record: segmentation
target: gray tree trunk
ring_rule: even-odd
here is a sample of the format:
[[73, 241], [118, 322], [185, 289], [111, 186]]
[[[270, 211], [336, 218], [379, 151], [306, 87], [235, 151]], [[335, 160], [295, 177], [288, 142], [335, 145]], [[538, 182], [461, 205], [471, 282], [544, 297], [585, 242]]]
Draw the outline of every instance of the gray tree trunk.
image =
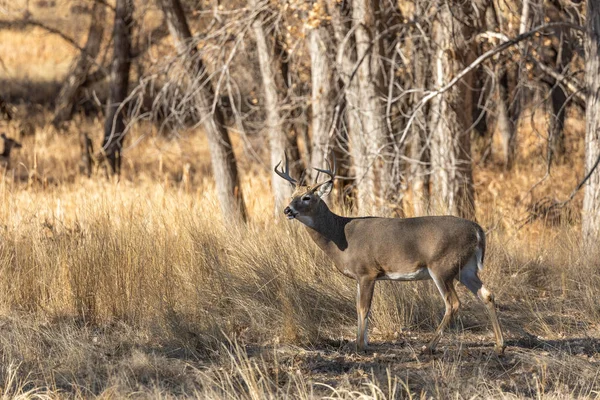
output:
[[[500, 136], [504, 166], [506, 170], [512, 169], [515, 160], [516, 152], [517, 126], [521, 110], [521, 105], [524, 96], [521, 89], [518, 84], [524, 67], [524, 61], [517, 65], [502, 60], [496, 67], [495, 72], [497, 79], [495, 98], [495, 102], [497, 111], [497, 126]], [[502, 17], [495, 12], [494, 4], [490, 2], [486, 18], [487, 28], [492, 31], [499, 31], [501, 22], [500, 19]], [[530, 23], [530, 4], [529, 0], [523, 0], [519, 25], [519, 35], [526, 32]], [[521, 45], [521, 60], [526, 59], [526, 53], [524, 45]]]
[[379, 89], [380, 77], [375, 68], [378, 45], [373, 42], [376, 36], [375, 11], [378, 3], [367, 0], [352, 0], [352, 19], [354, 26], [354, 43], [355, 51], [347, 49], [356, 55], [356, 74], [354, 63], [343, 62], [343, 69], [347, 107], [348, 125], [348, 134], [355, 178], [356, 196], [356, 204], [361, 214], [366, 214], [372, 211], [379, 211], [381, 206], [377, 199], [384, 199], [387, 188], [387, 182], [383, 173], [382, 162], [378, 157], [385, 140], [384, 117], [384, 107], [379, 98]]
[[126, 128], [124, 120], [125, 111], [122, 103], [126, 98], [128, 93], [129, 75], [131, 64], [130, 58], [131, 40], [131, 26], [133, 19], [133, 0], [117, 0], [116, 4], [113, 34], [113, 60], [111, 68], [111, 76], [110, 91], [104, 130], [104, 139], [102, 145], [102, 151], [105, 160], [113, 174], [120, 175], [122, 145]]
[[[499, 131], [502, 148], [502, 152], [505, 170], [511, 170], [514, 163], [516, 150], [516, 134], [518, 118], [520, 109], [518, 103], [511, 94], [511, 79], [515, 80], [519, 78], [516, 76], [518, 68], [508, 63], [502, 62], [494, 68], [497, 79], [495, 102], [497, 113], [497, 127]], [[496, 11], [494, 2], [488, 2], [486, 10], [486, 23], [488, 30], [495, 31], [501, 31], [501, 17]], [[524, 33], [527, 27], [529, 16], [529, 5], [528, 0], [525, 0], [522, 5], [522, 10], [520, 26], [520, 33]]]
[[[565, 146], [564, 129], [567, 101], [567, 95], [557, 81], [552, 82], [551, 95], [551, 112], [549, 124], [549, 139], [547, 156], [550, 163], [563, 158], [566, 150]], [[562, 73], [562, 68], [558, 71]]]
[[[290, 71], [290, 61], [292, 58], [285, 48], [282, 37], [276, 33], [273, 38], [274, 47], [273, 56], [279, 63], [279, 69], [281, 75], [276, 74], [275, 77], [276, 86], [288, 92], [281, 97], [285, 99], [280, 102], [280, 106], [286, 107], [290, 110], [281, 114], [282, 126], [282, 131], [285, 135], [287, 141], [286, 146], [286, 153], [290, 160], [290, 168], [292, 175], [298, 177], [302, 175], [305, 169], [298, 144], [298, 137], [304, 138], [305, 144], [308, 144], [308, 123], [306, 118], [304, 118], [305, 110], [302, 104], [292, 102], [294, 98], [303, 96], [298, 91], [293, 80], [294, 71]], [[307, 157], [305, 162], [310, 162]]]
[[[220, 107], [216, 106], [211, 114], [214, 100], [214, 93], [211, 84], [202, 85], [203, 89], [194, 91], [196, 107], [198, 112], [202, 117], [203, 127], [209, 143], [213, 173], [216, 185], [217, 193], [222, 213], [225, 218], [229, 217], [238, 222], [244, 222], [246, 218], [246, 209], [239, 181], [237, 165], [229, 135], [225, 127], [223, 113]], [[178, 52], [187, 56], [189, 63], [188, 70], [190, 83], [205, 77], [205, 67], [201, 59], [197, 55], [197, 47], [191, 44], [192, 36], [180, 0], [160, 0], [161, 7], [166, 17], [169, 29], [177, 47]]]
[[331, 144], [330, 131], [334, 122], [336, 85], [330, 59], [328, 55], [328, 49], [324, 39], [327, 37], [327, 31], [324, 26], [320, 26], [313, 29], [309, 32], [309, 50], [311, 62], [311, 89], [312, 119], [311, 123], [312, 127], [311, 156], [310, 162], [311, 166], [319, 168], [324, 168], [326, 164], [325, 161], [330, 158], [331, 148]]
[[[566, 91], [561, 82], [551, 78], [547, 82], [551, 91], [550, 100], [550, 119], [549, 124], [547, 158], [549, 163], [556, 162], [563, 162], [566, 150], [565, 145], [564, 127], [566, 110], [568, 98]], [[560, 28], [550, 37], [551, 41], [551, 45], [545, 47], [545, 51], [541, 51], [540, 54], [546, 64], [553, 65], [557, 73], [563, 74], [571, 61], [575, 50], [575, 42], [577, 42], [573, 36], [570, 28]], [[577, 25], [579, 20], [571, 16], [563, 7], [560, 2], [550, 2], [544, 6], [545, 12], [545, 17], [552, 21], [559, 21], [570, 20]]]
[[496, 95], [497, 119], [498, 129], [500, 133], [505, 168], [508, 170], [512, 169], [515, 157], [516, 135], [516, 128], [517, 122], [514, 113], [515, 108], [510, 106], [509, 74], [505, 66], [500, 66], [498, 70], [497, 97]]
[[[473, 219], [475, 210], [472, 165], [470, 151], [470, 129], [472, 122], [472, 94], [470, 93], [473, 77], [472, 73], [466, 76], [464, 80], [443, 94], [435, 97], [431, 104], [430, 115], [430, 129], [432, 136], [431, 154], [433, 191], [437, 197], [440, 209], [435, 211]], [[451, 78], [472, 61], [474, 53], [469, 47], [468, 43], [472, 33], [467, 25], [473, 11], [468, 3], [462, 4], [453, 2], [449, 4], [445, 2], [438, 9], [437, 17], [433, 24], [433, 39], [435, 44], [433, 80], [435, 87], [442, 87]]]
[[286, 148], [288, 141], [284, 130], [284, 126], [279, 109], [279, 97], [273, 65], [272, 49], [269, 45], [266, 33], [263, 25], [264, 21], [259, 14], [265, 11], [258, 8], [260, 5], [266, 7], [267, 3], [261, 3], [257, 0], [249, 0], [249, 4], [258, 15], [252, 24], [253, 31], [255, 36], [260, 70], [263, 83], [264, 97], [266, 116], [266, 129], [270, 147], [271, 177], [272, 189], [274, 194], [275, 204], [275, 215], [280, 215], [291, 193], [291, 188], [289, 183], [278, 176], [273, 170], [276, 165], [284, 159]]
[[91, 11], [91, 21], [87, 40], [83, 49], [78, 58], [74, 61], [57, 97], [52, 124], [57, 127], [63, 122], [70, 119], [73, 113], [74, 107], [78, 92], [86, 80], [90, 70], [99, 53], [103, 37], [104, 29], [106, 22], [106, 5], [98, 1], [95, 1]]
[[[410, 167], [410, 180], [412, 196], [413, 216], [419, 216], [428, 215], [430, 210], [430, 157], [429, 134], [427, 127], [427, 107], [424, 107], [419, 110], [411, 128], [410, 156], [412, 161]], [[431, 64], [427, 59], [427, 53], [423, 43], [415, 43], [413, 46], [413, 60], [414, 86], [417, 88], [426, 88], [428, 77], [428, 68]], [[412, 95], [413, 103], [418, 102], [421, 95], [419, 92]]]
[[358, 79], [358, 92], [355, 101], [358, 107], [361, 123], [351, 127], [351, 148], [355, 146], [352, 152], [355, 158], [354, 163], [357, 178], [361, 179], [358, 189], [358, 206], [362, 213], [372, 210], [382, 211], [383, 205], [378, 203], [378, 199], [384, 201], [387, 189], [386, 178], [382, 173], [382, 159], [378, 158], [384, 144], [385, 138], [384, 116], [385, 112], [383, 103], [379, 100], [380, 78], [376, 68], [376, 57], [378, 49], [375, 42], [376, 30], [375, 12], [378, 1], [366, 0], [353, 0], [353, 7], [352, 14], [354, 22], [358, 27], [355, 31], [356, 50], [358, 66], [355, 79]]
[[[586, 61], [585, 66], [585, 75], [587, 95], [586, 106], [586, 152], [585, 161], [586, 171], [590, 171], [600, 156], [600, 2], [589, 0], [587, 4], [585, 50]], [[596, 246], [600, 241], [600, 169], [596, 168], [590, 177], [585, 188], [582, 215], [582, 232], [586, 244]]]

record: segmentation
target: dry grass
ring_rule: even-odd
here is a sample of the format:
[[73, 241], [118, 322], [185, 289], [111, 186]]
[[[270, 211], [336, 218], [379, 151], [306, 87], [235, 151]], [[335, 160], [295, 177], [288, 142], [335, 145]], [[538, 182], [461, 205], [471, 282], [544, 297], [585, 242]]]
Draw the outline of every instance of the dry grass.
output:
[[[26, 138], [24, 149], [16, 155], [21, 165], [0, 184], [0, 294], [0, 350], [5, 397], [170, 397], [185, 396], [209, 398], [311, 398], [323, 396], [338, 398], [453, 397], [594, 397], [600, 387], [597, 377], [600, 347], [598, 295], [600, 286], [600, 262], [579, 248], [577, 225], [546, 227], [537, 222], [516, 234], [500, 229], [491, 230], [484, 279], [496, 294], [508, 340], [507, 356], [501, 360], [492, 355], [492, 337], [483, 308], [462, 288], [459, 293], [464, 307], [452, 330], [442, 339], [440, 355], [421, 357], [416, 349], [428, 340], [440, 318], [442, 303], [431, 283], [402, 284], [385, 282], [378, 284], [372, 317], [372, 350], [364, 356], [352, 353], [355, 324], [354, 283], [340, 275], [297, 224], [272, 220], [268, 176], [263, 169], [249, 167], [238, 141], [236, 146], [245, 174], [242, 181], [252, 220], [247, 227], [234, 227], [221, 219], [214, 199], [204, 138], [191, 131], [175, 141], [148, 135], [128, 152], [123, 179], [119, 183], [76, 177], [76, 131], [59, 136], [43, 129], [33, 138]], [[480, 207], [480, 221], [495, 221], [505, 217], [492, 208]], [[43, 179], [27, 183], [20, 175], [33, 169]], [[131, 142], [147, 133], [142, 126], [132, 133]], [[194, 173], [183, 180], [186, 163]]]

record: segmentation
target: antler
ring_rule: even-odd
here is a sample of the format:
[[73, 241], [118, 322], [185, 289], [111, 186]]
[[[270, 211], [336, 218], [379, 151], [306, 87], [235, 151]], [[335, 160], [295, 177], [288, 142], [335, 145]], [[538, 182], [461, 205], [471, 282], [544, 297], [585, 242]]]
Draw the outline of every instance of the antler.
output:
[[324, 169], [314, 168], [318, 173], [316, 178], [315, 181], [318, 181], [319, 173], [323, 173], [329, 176], [330, 177], [329, 181], [333, 181], [335, 179], [336, 169], [336, 163], [335, 154], [333, 154], [333, 170], [328, 160], [326, 160], [326, 162], [328, 169], [326, 170]]
[[284, 154], [285, 160], [285, 171], [283, 168], [280, 172], [278, 169], [281, 163], [281, 161], [275, 166], [274, 171], [277, 175], [291, 183], [293, 186], [297, 186], [297, 181], [290, 176], [289, 173], [290, 172], [289, 167], [289, 163], [287, 157], [288, 156]]

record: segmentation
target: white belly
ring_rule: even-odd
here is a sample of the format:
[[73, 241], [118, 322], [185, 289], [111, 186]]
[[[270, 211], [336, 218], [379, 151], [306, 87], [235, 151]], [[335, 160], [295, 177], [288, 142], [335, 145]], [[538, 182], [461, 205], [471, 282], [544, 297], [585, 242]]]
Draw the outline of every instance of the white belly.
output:
[[421, 268], [416, 271], [411, 273], [391, 272], [386, 273], [385, 275], [379, 278], [379, 280], [387, 280], [406, 281], [423, 280], [432, 279], [427, 268]]

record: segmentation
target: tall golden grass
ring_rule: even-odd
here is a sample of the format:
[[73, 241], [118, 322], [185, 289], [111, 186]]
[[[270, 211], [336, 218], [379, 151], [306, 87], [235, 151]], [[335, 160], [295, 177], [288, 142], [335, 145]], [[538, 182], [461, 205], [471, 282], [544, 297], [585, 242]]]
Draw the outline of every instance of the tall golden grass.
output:
[[[297, 223], [274, 218], [267, 170], [256, 168], [242, 177], [251, 219], [247, 226], [233, 226], [215, 202], [203, 136], [191, 133], [178, 141], [148, 136], [128, 153], [124, 175], [119, 182], [76, 177], [77, 154], [76, 149], [75, 133], [58, 136], [41, 131], [16, 157], [22, 164], [6, 174], [0, 186], [0, 356], [0, 382], [5, 382], [4, 397], [119, 397], [135, 393], [151, 397], [192, 396], [211, 398], [311, 398], [325, 395], [337, 398], [453, 397], [460, 393], [482, 397], [539, 396], [592, 396], [598, 385], [594, 363], [600, 349], [597, 332], [600, 313], [600, 261], [579, 247], [577, 223], [549, 227], [537, 222], [516, 234], [492, 223], [507, 216], [492, 207], [480, 206], [478, 218], [490, 229], [483, 281], [495, 292], [509, 343], [507, 360], [501, 362], [491, 356], [492, 337], [483, 308], [463, 288], [458, 292], [464, 304], [458, 321], [442, 342], [443, 353], [438, 358], [421, 360], [416, 349], [426, 342], [441, 317], [442, 302], [431, 283], [378, 283], [371, 319], [374, 352], [361, 357], [353, 354], [355, 284], [341, 275]], [[28, 179], [35, 159], [38, 179]], [[187, 163], [193, 163], [191, 176], [182, 177]], [[239, 153], [242, 165], [249, 162]]]

